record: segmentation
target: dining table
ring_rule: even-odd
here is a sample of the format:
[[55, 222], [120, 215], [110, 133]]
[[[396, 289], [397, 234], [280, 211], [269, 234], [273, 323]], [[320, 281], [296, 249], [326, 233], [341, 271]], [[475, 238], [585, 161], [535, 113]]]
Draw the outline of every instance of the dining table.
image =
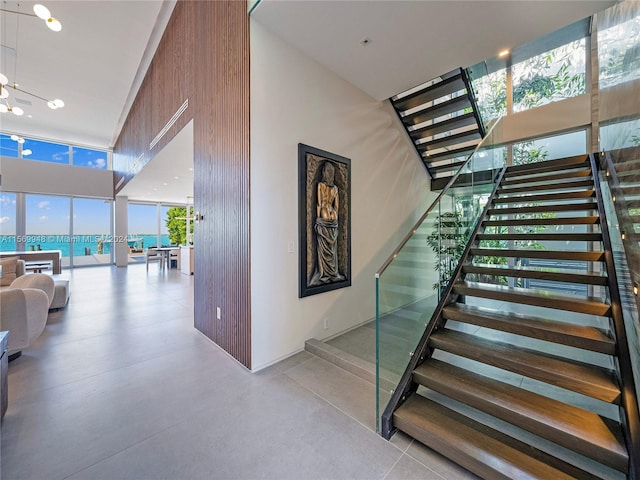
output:
[[170, 262], [171, 260], [171, 252], [180, 250], [180, 246], [163, 246], [159, 247], [155, 247], [155, 250], [161, 254], [163, 258], [162, 261], [164, 266], [164, 262], [166, 261], [166, 266], [168, 270], [171, 266]]

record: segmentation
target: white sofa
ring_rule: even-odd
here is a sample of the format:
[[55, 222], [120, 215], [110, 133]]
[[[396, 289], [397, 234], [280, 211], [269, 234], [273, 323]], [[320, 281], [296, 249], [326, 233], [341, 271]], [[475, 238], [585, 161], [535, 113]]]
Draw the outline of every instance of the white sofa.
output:
[[[5, 268], [10, 265], [10, 270], [15, 270], [16, 278], [8, 285], [0, 285], [0, 331], [9, 330], [8, 353], [11, 360], [17, 357], [21, 354], [22, 349], [27, 348], [37, 339], [44, 329], [47, 320], [49, 308], [54, 298], [55, 286], [54, 279], [47, 275], [35, 273], [35, 274], [24, 275], [24, 261], [18, 259], [15, 266], [3, 259], [1, 265]], [[5, 278], [4, 284], [8, 283]]]

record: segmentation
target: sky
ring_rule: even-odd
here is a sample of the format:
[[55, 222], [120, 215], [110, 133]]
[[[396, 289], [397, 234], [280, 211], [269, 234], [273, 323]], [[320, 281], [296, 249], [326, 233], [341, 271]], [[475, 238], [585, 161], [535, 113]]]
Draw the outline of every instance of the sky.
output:
[[[70, 219], [70, 198], [26, 194], [26, 234], [59, 235], [69, 233]], [[73, 165], [90, 168], [104, 169], [108, 167], [107, 152], [78, 147], [41, 141], [26, 138], [22, 145], [23, 159], [28, 160], [36, 160], [62, 164], [69, 164], [70, 150], [73, 155]], [[110, 204], [102, 199], [74, 199], [73, 206], [74, 235], [109, 234]], [[129, 232], [135, 234], [156, 234], [158, 229], [157, 210], [156, 205], [129, 205]], [[12, 193], [0, 192], [0, 235], [15, 235], [16, 195]], [[18, 158], [19, 144], [8, 135], [0, 134], [0, 154], [9, 157]], [[161, 233], [167, 233], [164, 221], [168, 207], [161, 207]]]
[[[69, 233], [70, 223], [70, 198], [64, 197], [26, 194], [26, 235], [63, 235]], [[110, 201], [95, 199], [75, 198], [73, 204], [74, 235], [106, 234], [110, 233]], [[130, 204], [128, 209], [129, 221], [129, 233], [134, 234], [156, 234], [158, 225], [156, 205], [142, 205]], [[12, 193], [2, 192], [0, 196], [0, 235], [15, 235], [16, 195]], [[161, 218], [161, 234], [167, 234], [167, 229], [164, 220], [169, 206], [162, 206], [160, 210]]]

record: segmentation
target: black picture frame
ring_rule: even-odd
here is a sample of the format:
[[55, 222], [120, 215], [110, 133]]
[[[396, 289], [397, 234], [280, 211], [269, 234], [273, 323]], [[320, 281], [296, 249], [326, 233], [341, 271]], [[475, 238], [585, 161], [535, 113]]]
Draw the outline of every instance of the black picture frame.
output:
[[[298, 147], [299, 209], [299, 298], [351, 286], [351, 159], [300, 143]], [[325, 192], [320, 195], [325, 198], [322, 209], [318, 205], [319, 191]], [[333, 182], [324, 181], [331, 176], [333, 170]], [[320, 243], [321, 252], [317, 251]], [[337, 205], [332, 203], [337, 199]], [[324, 183], [320, 188], [319, 183]]]

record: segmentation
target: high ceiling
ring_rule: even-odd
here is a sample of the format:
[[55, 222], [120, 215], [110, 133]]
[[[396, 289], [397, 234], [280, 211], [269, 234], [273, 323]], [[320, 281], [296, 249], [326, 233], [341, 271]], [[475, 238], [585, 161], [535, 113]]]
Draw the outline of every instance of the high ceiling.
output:
[[[423, 0], [353, 1], [302, 0], [298, 1], [262, 0], [251, 14], [254, 19], [309, 56], [377, 99], [383, 100], [459, 67], [467, 67], [497, 55], [500, 50], [521, 45], [605, 9], [616, 1], [540, 1], [487, 1]], [[363, 46], [363, 39], [370, 40]]]
[[[520, 45], [604, 9], [616, 1], [532, 1], [376, 0], [366, 1], [262, 0], [252, 14], [253, 18], [294, 46], [377, 99], [384, 99], [460, 66], [468, 66], [493, 56], [502, 48]], [[44, 0], [52, 15], [62, 21], [62, 31], [55, 33], [46, 28], [42, 20], [12, 13], [0, 13], [0, 71], [22, 88], [48, 99], [61, 98], [65, 103], [63, 110], [50, 110], [43, 101], [10, 89], [10, 102], [26, 111], [21, 118], [8, 113], [0, 114], [0, 131], [39, 138], [54, 139], [83, 146], [109, 148], [115, 143], [131, 103], [177, 0], [95, 1]], [[166, 178], [181, 177], [180, 184], [189, 185], [184, 176], [193, 159], [183, 157], [184, 164], [176, 160], [176, 150], [192, 142], [186, 132], [167, 148], [175, 160], [163, 163], [162, 155], [147, 164], [142, 173], [126, 187], [130, 198], [153, 201], [171, 201], [161, 197]], [[5, 9], [31, 13], [34, 1], [3, 1], [0, 6]], [[177, 181], [171, 198], [182, 202], [191, 191], [181, 191]], [[153, 191], [153, 182], [161, 182]], [[366, 47], [360, 42], [369, 39]]]
[[[174, 5], [157, 0], [135, 1], [92, 1], [42, 0], [44, 4], [62, 24], [61, 32], [52, 32], [41, 19], [0, 11], [0, 71], [23, 89], [47, 99], [61, 98], [65, 103], [65, 107], [55, 111], [48, 108], [44, 101], [10, 89], [9, 104], [23, 108], [25, 113], [21, 118], [6, 112], [0, 115], [0, 127], [3, 131], [102, 148], [111, 147], [120, 128], [131, 91], [137, 89], [137, 76], [145, 73], [145, 50], [154, 50]], [[0, 6], [4, 9], [33, 14], [34, 1], [3, 1]], [[140, 64], [143, 72], [138, 73]]]

